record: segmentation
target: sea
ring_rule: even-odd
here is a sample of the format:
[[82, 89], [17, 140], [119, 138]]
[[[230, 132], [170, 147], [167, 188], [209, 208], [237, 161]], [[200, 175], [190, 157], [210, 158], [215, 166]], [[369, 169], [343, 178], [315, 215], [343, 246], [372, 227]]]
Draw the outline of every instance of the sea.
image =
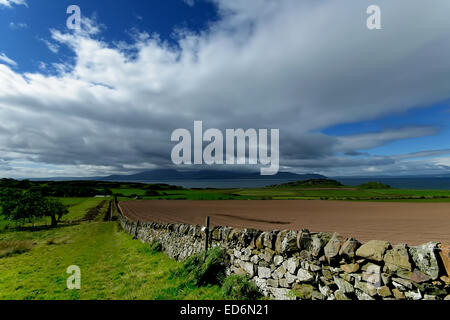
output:
[[[425, 190], [450, 190], [450, 178], [379, 178], [373, 177], [365, 178], [333, 177], [329, 179], [339, 180], [343, 184], [349, 186], [356, 186], [368, 182], [379, 182], [390, 186], [394, 188], [402, 189]], [[279, 184], [295, 181], [291, 179], [232, 179], [228, 180], [208, 179], [197, 180], [182, 180], [150, 181], [135, 181], [138, 182], [150, 183], [152, 184], [161, 183], [179, 186], [186, 188], [211, 188], [222, 189], [245, 188], [256, 188]]]

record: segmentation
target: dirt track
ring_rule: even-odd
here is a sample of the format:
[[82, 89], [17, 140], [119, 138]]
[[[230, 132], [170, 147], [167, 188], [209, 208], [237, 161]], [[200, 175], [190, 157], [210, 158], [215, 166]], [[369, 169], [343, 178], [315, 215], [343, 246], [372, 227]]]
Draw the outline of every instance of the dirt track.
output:
[[120, 206], [127, 217], [133, 220], [148, 221], [163, 223], [170, 223], [203, 224], [206, 216], [210, 216], [212, 225], [253, 228], [261, 230], [287, 229], [298, 230], [305, 228], [311, 231], [336, 232], [344, 236], [351, 236], [363, 242], [370, 240], [387, 240], [394, 244], [401, 243], [416, 245], [432, 241], [439, 241], [445, 243], [450, 243], [450, 203], [409, 203], [373, 202], [315, 201], [293, 201], [139, 201], [121, 202]]

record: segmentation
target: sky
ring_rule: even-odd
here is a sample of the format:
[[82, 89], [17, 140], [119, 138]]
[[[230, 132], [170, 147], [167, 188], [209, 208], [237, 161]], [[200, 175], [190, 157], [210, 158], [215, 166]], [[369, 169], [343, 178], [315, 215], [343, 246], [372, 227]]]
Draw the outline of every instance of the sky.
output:
[[[206, 128], [280, 129], [280, 170], [301, 173], [318, 173], [330, 176], [421, 175], [450, 173], [450, 25], [448, 0], [435, 0], [431, 6], [421, 0], [253, 0], [167, 0], [163, 1], [119, 0], [112, 1], [100, 0], [0, 0], [0, 154], [0, 177], [20, 178], [93, 176], [135, 172], [157, 168], [175, 168], [170, 159], [172, 147], [171, 134], [177, 128], [193, 129], [193, 122], [200, 119]], [[381, 8], [382, 30], [368, 30], [366, 23], [368, 6], [374, 4]], [[81, 30], [67, 29], [67, 7], [74, 4], [80, 6], [82, 17]], [[231, 169], [226, 166], [213, 169]]]

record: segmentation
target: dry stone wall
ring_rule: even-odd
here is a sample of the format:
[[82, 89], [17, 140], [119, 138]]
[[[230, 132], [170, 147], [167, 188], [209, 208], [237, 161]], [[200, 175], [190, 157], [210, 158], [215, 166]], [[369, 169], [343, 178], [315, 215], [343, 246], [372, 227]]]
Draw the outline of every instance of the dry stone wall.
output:
[[[215, 227], [210, 230], [210, 247], [220, 246], [226, 250], [230, 263], [227, 270], [227, 274], [245, 274], [252, 278], [264, 295], [276, 299], [352, 300], [392, 300], [397, 299], [420, 300], [450, 300], [449, 255], [450, 247], [432, 242], [411, 248], [403, 244], [393, 246], [385, 241], [372, 241], [362, 244], [355, 239], [344, 239], [337, 234], [321, 233], [312, 233], [307, 230], [297, 231], [274, 231], [266, 232], [250, 229], [238, 229], [227, 227]], [[142, 223], [130, 221], [119, 213], [119, 219], [124, 230], [145, 243], [160, 242], [165, 253], [173, 259], [182, 260], [205, 249], [205, 227], [181, 224]]]

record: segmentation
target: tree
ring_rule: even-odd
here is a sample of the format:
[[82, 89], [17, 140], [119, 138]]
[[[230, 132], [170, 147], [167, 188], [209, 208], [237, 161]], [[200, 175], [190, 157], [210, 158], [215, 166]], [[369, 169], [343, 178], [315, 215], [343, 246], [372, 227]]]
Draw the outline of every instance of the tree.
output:
[[5, 188], [7, 189], [1, 189], [0, 192], [0, 202], [2, 209], [2, 214], [6, 217], [11, 220], [15, 220], [14, 218], [16, 215], [16, 210], [20, 203], [23, 194], [21, 190], [15, 189]]
[[0, 194], [0, 198], [3, 214], [9, 219], [15, 221], [20, 221], [25, 222], [26, 220], [30, 221], [35, 218], [50, 217], [51, 219], [51, 226], [56, 227], [63, 215], [68, 213], [68, 208], [58, 200], [53, 198], [46, 198], [41, 193], [32, 191], [23, 192], [13, 189], [6, 190], [3, 190]]
[[42, 209], [41, 213], [43, 216], [47, 216], [51, 218], [51, 226], [55, 228], [60, 221], [63, 215], [67, 214], [69, 212], [66, 206], [59, 201], [60, 200], [49, 198], [44, 198], [42, 202]]
[[20, 221], [21, 219], [24, 223], [26, 220], [30, 221], [34, 218], [40, 217], [40, 214], [43, 197], [40, 193], [27, 191], [22, 196], [19, 200], [18, 204], [13, 212], [12, 216], [12, 220]]

